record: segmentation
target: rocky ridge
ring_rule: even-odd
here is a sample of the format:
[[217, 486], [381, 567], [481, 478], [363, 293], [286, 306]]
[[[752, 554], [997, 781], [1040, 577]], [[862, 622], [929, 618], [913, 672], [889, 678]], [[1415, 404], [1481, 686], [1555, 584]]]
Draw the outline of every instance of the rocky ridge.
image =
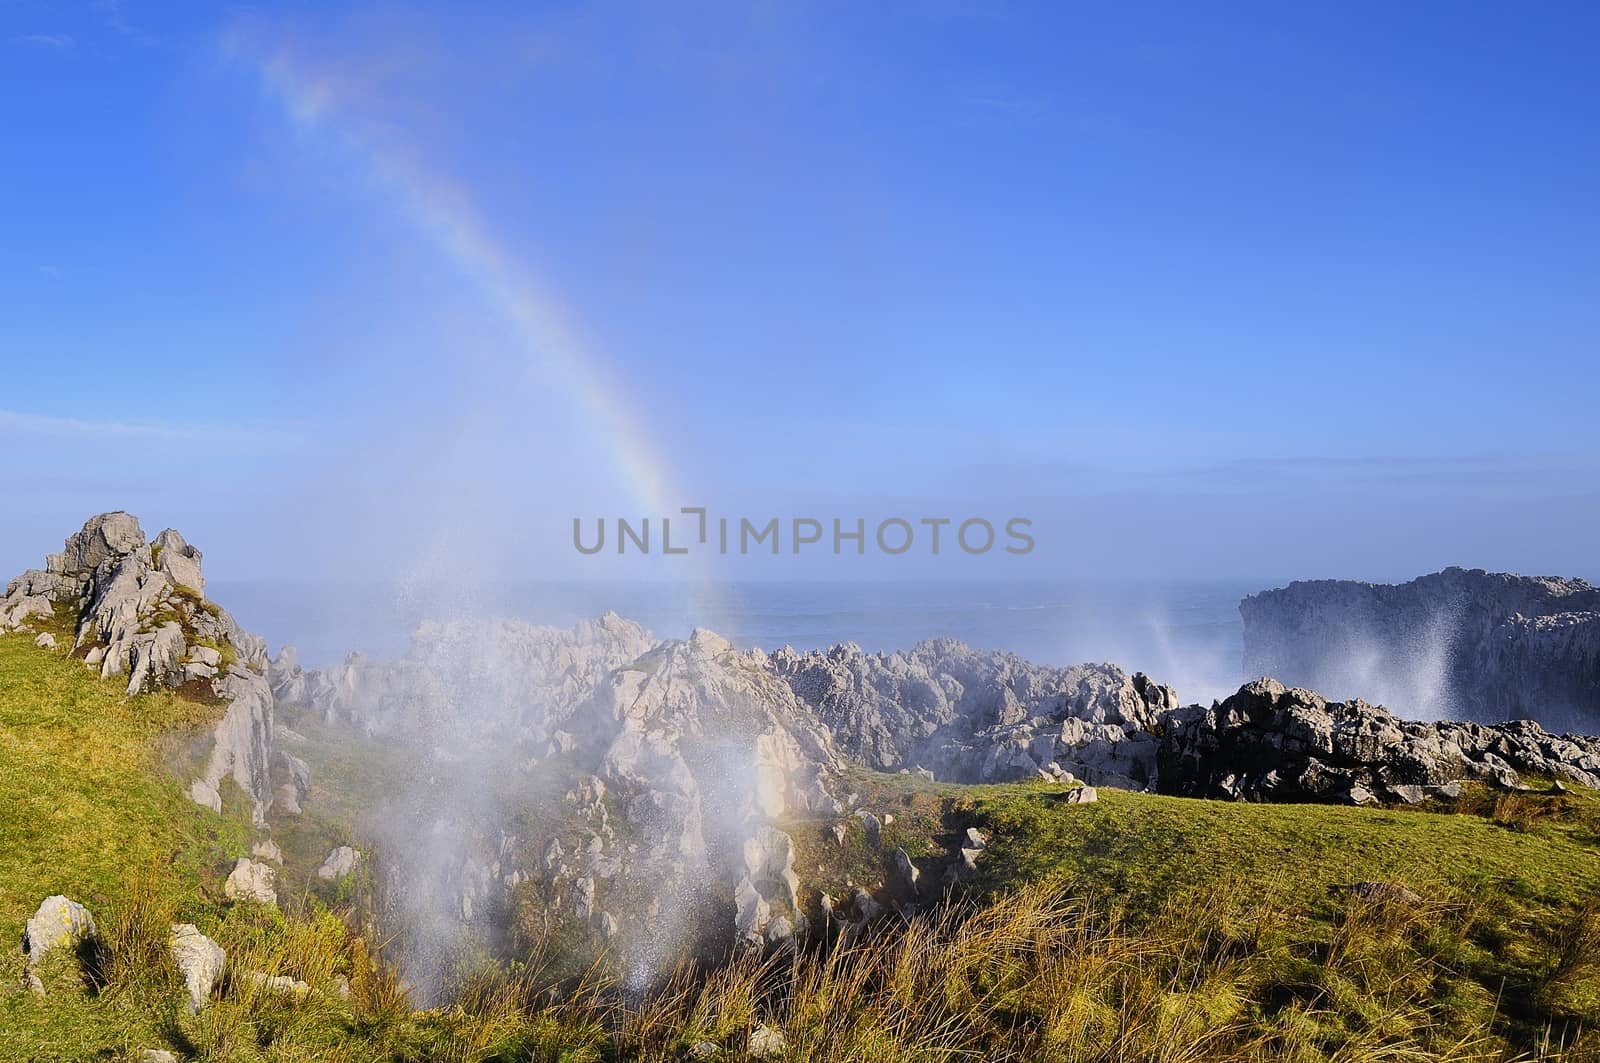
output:
[[1272, 676], [1292, 685], [1388, 702], [1422, 715], [1493, 722], [1527, 717], [1553, 727], [1593, 730], [1600, 726], [1600, 589], [1583, 580], [1526, 576], [1452, 568], [1396, 585], [1337, 580], [1305, 581], [1249, 596], [1239, 604], [1244, 624], [1244, 667], [1247, 675]]
[[[212, 733], [209, 754], [189, 790], [197, 802], [221, 811], [221, 786], [230, 778], [249, 799], [256, 822], [263, 825], [272, 800], [274, 702], [267, 678], [268, 656], [264, 640], [244, 630], [230, 614], [205, 597], [201, 552], [171, 528], [147, 542], [137, 519], [122, 511], [95, 516], [65, 541], [64, 551], [47, 556], [45, 568], [26, 572], [10, 581], [0, 602], [0, 631], [31, 633], [35, 627], [64, 627], [72, 636], [71, 652], [105, 679], [126, 677], [127, 694], [166, 687], [225, 702], [227, 707]], [[55, 647], [55, 637], [45, 630], [36, 639], [42, 646]]]
[[1189, 706], [1169, 714], [1160, 726], [1158, 788], [1162, 793], [1208, 798], [1372, 804], [1382, 802], [1416, 804], [1429, 797], [1457, 798], [1461, 780], [1478, 779], [1508, 790], [1524, 788], [1520, 773], [1537, 774], [1600, 789], [1600, 738], [1551, 734], [1526, 719], [1498, 726], [1451, 722], [1423, 723], [1398, 719], [1386, 709], [1360, 701], [1330, 702], [1314, 692], [1262, 678], [1211, 707]]

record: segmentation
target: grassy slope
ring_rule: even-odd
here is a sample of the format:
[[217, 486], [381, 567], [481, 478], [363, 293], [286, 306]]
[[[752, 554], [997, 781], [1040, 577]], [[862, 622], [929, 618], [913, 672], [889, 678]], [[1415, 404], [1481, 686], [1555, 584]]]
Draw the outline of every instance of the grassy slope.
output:
[[1415, 927], [1396, 937], [1397, 952], [1383, 960], [1394, 969], [1427, 970], [1428, 995], [1438, 1007], [1427, 1017], [1454, 1037], [1490, 1030], [1529, 1050], [1550, 1036], [1567, 1038], [1600, 1022], [1600, 980], [1596, 979], [1594, 904], [1600, 896], [1600, 793], [1500, 797], [1472, 788], [1457, 806], [1415, 810], [1223, 803], [1103, 790], [1098, 804], [1066, 806], [1048, 786], [974, 787], [951, 800], [952, 819], [979, 824], [993, 840], [980, 868], [984, 886], [1058, 883], [1080, 896], [1095, 898], [1135, 926], [1186, 919], [1194, 935], [1236, 936], [1242, 916], [1257, 920], [1249, 935], [1256, 958], [1258, 1020], [1270, 1020], [1273, 999], [1288, 993], [1333, 1009], [1341, 1007], [1342, 976], [1329, 973], [1364, 905], [1349, 887], [1371, 881], [1403, 884], [1425, 898]]
[[[178, 779], [161, 769], [159, 750], [208, 722], [217, 710], [171, 695], [146, 695], [126, 700], [115, 683], [101, 681], [77, 659], [33, 647], [25, 635], [0, 636], [0, 791], [6, 795], [0, 810], [0, 941], [19, 942], [25, 922], [47, 895], [64, 894], [85, 904], [104, 921], [110, 912], [127, 904], [134, 881], [148, 883], [179, 918], [204, 922], [214, 915], [220, 875], [249, 846], [245, 825], [210, 813], [188, 800]], [[121, 1033], [99, 1027], [87, 998], [66, 994], [45, 1010], [32, 996], [9, 991], [20, 982], [21, 954], [8, 948], [0, 957], [5, 989], [0, 991], [0, 1023], [7, 1051], [24, 1042], [46, 1059], [53, 1053], [84, 1053], [121, 1041]], [[124, 1016], [130, 1034], [148, 1031], [148, 1025]], [[64, 1021], [82, 1008], [81, 1021]]]
[[1115, 892], [1136, 906], [1228, 877], [1283, 886], [1314, 906], [1336, 886], [1367, 880], [1399, 878], [1420, 885], [1442, 880], [1459, 886], [1500, 887], [1557, 911], [1591, 899], [1600, 887], [1600, 795], [1587, 792], [1552, 798], [1532, 796], [1523, 799], [1544, 813], [1521, 829], [1482, 815], [1417, 810], [1212, 802], [1103, 790], [1098, 804], [1068, 807], [1055, 799], [1049, 787], [973, 787], [959, 803], [998, 837], [985, 865], [997, 880], [1071, 878], [1079, 884]]

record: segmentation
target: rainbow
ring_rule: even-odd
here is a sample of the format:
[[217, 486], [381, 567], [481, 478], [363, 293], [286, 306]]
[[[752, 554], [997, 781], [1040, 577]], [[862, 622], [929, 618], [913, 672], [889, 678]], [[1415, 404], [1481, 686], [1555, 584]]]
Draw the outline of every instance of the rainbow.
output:
[[637, 510], [651, 516], [674, 514], [668, 478], [656, 458], [657, 450], [638, 431], [639, 422], [620, 400], [623, 390], [585, 342], [556, 297], [538, 284], [507, 249], [497, 244], [472, 204], [461, 192], [425, 170], [409, 154], [375, 136], [342, 105], [336, 83], [301, 66], [284, 50], [262, 50], [243, 33], [235, 32], [223, 38], [223, 57], [255, 72], [266, 95], [279, 104], [297, 128], [334, 138], [377, 187], [387, 191], [392, 209], [449, 262], [502, 318], [528, 357], [574, 403], [608, 456]]

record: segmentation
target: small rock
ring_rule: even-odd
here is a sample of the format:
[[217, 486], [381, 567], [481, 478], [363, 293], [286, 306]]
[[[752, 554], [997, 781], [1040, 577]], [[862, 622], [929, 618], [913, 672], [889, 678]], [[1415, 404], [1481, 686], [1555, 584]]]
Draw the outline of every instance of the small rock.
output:
[[715, 1059], [720, 1053], [720, 1047], [713, 1042], [705, 1041], [699, 1041], [691, 1045], [685, 1052], [685, 1058], [692, 1060], [708, 1060]]
[[251, 901], [274, 906], [277, 902], [275, 885], [276, 881], [275, 871], [270, 865], [240, 857], [225, 883], [224, 892], [228, 899], [236, 901]]
[[747, 876], [741, 879], [734, 890], [735, 916], [735, 930], [741, 937], [754, 938], [764, 929], [770, 914], [770, 906]]
[[883, 911], [882, 907], [864, 887], [857, 887], [852, 895], [852, 904], [856, 913], [856, 922], [867, 923], [876, 919]]
[[225, 951], [216, 942], [202, 934], [193, 924], [175, 924], [172, 928], [170, 952], [189, 993], [189, 1013], [197, 1013], [207, 1002], [225, 964]]
[[191, 785], [188, 792], [191, 800], [200, 805], [220, 814], [221, 810], [221, 799], [219, 791], [202, 779], [195, 779]]
[[772, 1059], [783, 1055], [787, 1049], [786, 1039], [781, 1030], [763, 1024], [757, 1026], [750, 1036], [748, 1047], [748, 1054], [751, 1059]]
[[339, 846], [332, 850], [319, 867], [316, 873], [319, 878], [328, 881], [336, 881], [353, 873], [361, 859], [361, 852], [349, 846]]
[[847, 829], [843, 821], [835, 824], [831, 827], [831, 833], [837, 845], [843, 847], [847, 833]]
[[987, 838], [974, 827], [968, 827], [965, 833], [965, 842], [962, 848], [974, 850], [984, 850], [987, 845]]
[[138, 1063], [179, 1063], [178, 1057], [169, 1050], [161, 1049], [146, 1049], [141, 1051], [137, 1058]]
[[1391, 902], [1407, 906], [1415, 906], [1422, 903], [1422, 897], [1399, 883], [1369, 881], [1353, 884], [1351, 891], [1364, 899], [1377, 902]]
[[309, 993], [309, 986], [306, 982], [282, 975], [269, 976], [259, 971], [250, 971], [245, 976], [246, 983], [253, 988], [274, 992], [288, 993], [296, 997], [303, 997]]
[[586, 921], [590, 919], [595, 910], [594, 906], [596, 890], [594, 878], [587, 876], [583, 876], [574, 880], [570, 890], [570, 895], [574, 913], [579, 920]]
[[896, 848], [892, 856], [892, 868], [895, 884], [899, 891], [910, 896], [915, 896], [918, 892], [918, 882], [920, 878], [920, 871], [903, 848]]
[[283, 864], [283, 857], [280, 847], [271, 839], [255, 843], [252, 847], [252, 855], [260, 860], [279, 864]]
[[882, 823], [878, 817], [862, 809], [855, 814], [862, 824], [869, 842], [876, 845], [881, 834]]
[[1066, 792], [1066, 802], [1070, 804], [1081, 804], [1098, 803], [1098, 793], [1094, 786], [1083, 785], [1071, 789]]
[[45, 900], [27, 922], [22, 940], [22, 948], [26, 958], [27, 984], [37, 993], [44, 993], [44, 986], [34, 971], [49, 952], [62, 948], [75, 949], [84, 943], [98, 938], [98, 929], [92, 916], [84, 906], [61, 895], [53, 895]]
[[771, 919], [767, 924], [764, 935], [768, 946], [778, 946], [793, 945], [795, 936], [794, 924], [785, 916], [779, 915]]
[[34, 641], [35, 646], [45, 649], [54, 649], [58, 646], [56, 640], [52, 634], [46, 632], [38, 635]]
[[1422, 786], [1410, 784], [1389, 785], [1389, 791], [1397, 801], [1410, 805], [1420, 804], [1424, 799], [1424, 792]]
[[1432, 795], [1441, 799], [1453, 800], [1458, 799], [1462, 796], [1463, 788], [1459, 782], [1451, 781], [1432, 789]]

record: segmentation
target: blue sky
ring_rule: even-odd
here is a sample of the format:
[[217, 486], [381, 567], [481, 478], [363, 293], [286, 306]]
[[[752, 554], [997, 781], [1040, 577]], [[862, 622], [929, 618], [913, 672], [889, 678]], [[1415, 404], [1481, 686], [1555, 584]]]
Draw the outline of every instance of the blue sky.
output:
[[572, 516], [641, 514], [657, 502], [756, 516], [1029, 515], [1040, 544], [1026, 559], [766, 559], [727, 570], [750, 577], [1341, 576], [1400, 578], [1452, 564], [1600, 577], [1600, 356], [1600, 13], [1588, 4], [789, 4], [221, 5], [10, 1], [0, 6], [0, 233], [1, 568], [19, 571], [94, 511], [119, 507], [185, 530], [229, 576], [342, 573], [423, 578], [464, 567], [529, 577], [680, 574], [660, 557], [625, 566], [575, 556]]

